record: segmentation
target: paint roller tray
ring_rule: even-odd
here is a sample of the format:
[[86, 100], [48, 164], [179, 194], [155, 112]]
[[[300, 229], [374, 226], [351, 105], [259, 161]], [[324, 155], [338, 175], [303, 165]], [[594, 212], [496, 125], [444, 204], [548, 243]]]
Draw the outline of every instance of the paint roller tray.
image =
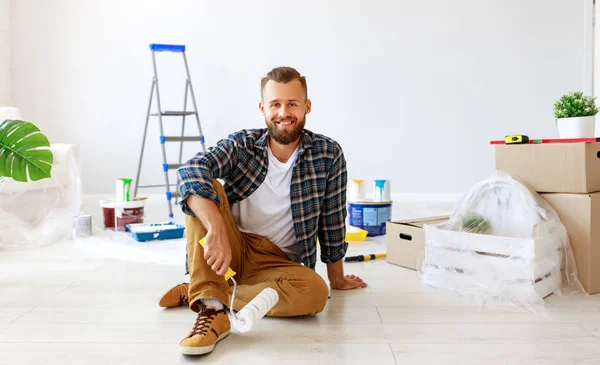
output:
[[182, 238], [185, 227], [171, 222], [167, 223], [146, 223], [130, 224], [126, 225], [125, 230], [132, 233], [133, 238], [140, 242], [154, 240], [161, 240]]

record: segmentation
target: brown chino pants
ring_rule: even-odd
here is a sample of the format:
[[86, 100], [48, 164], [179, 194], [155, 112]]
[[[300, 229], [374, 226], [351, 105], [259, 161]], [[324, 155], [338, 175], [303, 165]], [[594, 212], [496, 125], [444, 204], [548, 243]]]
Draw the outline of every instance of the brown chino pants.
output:
[[[267, 314], [267, 316], [281, 317], [317, 314], [323, 310], [328, 299], [329, 289], [322, 277], [311, 269], [290, 260], [280, 248], [263, 236], [241, 232], [234, 221], [225, 191], [219, 181], [213, 180], [213, 186], [220, 199], [220, 210], [227, 228], [228, 237], [232, 252], [231, 269], [237, 273], [234, 277], [238, 285], [235, 297], [234, 310], [238, 311], [254, 298], [266, 287], [272, 288], [278, 292], [279, 301]], [[190, 308], [197, 312], [200, 299], [211, 298], [217, 299], [229, 308], [233, 286], [232, 281], [225, 281], [224, 276], [217, 275], [205, 261], [202, 248], [199, 242], [208, 232], [197, 217], [185, 215], [188, 257], [188, 271], [190, 275], [189, 296]]]

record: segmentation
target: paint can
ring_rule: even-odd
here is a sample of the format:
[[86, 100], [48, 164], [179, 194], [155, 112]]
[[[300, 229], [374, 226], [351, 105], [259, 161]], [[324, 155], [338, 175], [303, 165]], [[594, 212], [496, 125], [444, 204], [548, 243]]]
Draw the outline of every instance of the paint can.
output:
[[91, 215], [79, 215], [74, 217], [72, 230], [72, 234], [74, 238], [83, 238], [88, 237], [92, 235], [92, 222]]
[[374, 180], [373, 189], [373, 197], [375, 202], [387, 202], [391, 201], [390, 180], [378, 179], [380, 180]]
[[349, 203], [349, 221], [350, 225], [367, 231], [369, 236], [378, 236], [386, 234], [386, 222], [391, 221], [392, 208], [392, 204], [391, 200], [386, 202], [361, 202]]
[[144, 223], [144, 213], [146, 198], [134, 198], [132, 201], [119, 203], [114, 201], [106, 200], [100, 200], [100, 205], [102, 209], [103, 219], [103, 227], [110, 230], [125, 231], [125, 227], [127, 224], [140, 223]]
[[365, 200], [365, 192], [363, 188], [362, 184], [364, 180], [356, 179], [351, 179], [350, 182], [349, 197], [349, 201], [361, 201]]
[[127, 202], [119, 203], [115, 203], [114, 208], [114, 215], [115, 221], [114, 226], [117, 231], [125, 231], [125, 226], [129, 224], [144, 223], [144, 217], [145, 199], [140, 199]]
[[130, 196], [131, 185], [132, 179], [128, 178], [118, 178], [120, 179], [116, 179], [116, 202], [119, 203], [128, 202], [132, 200]]
[[99, 202], [102, 209], [102, 226], [106, 229], [115, 229], [115, 202], [110, 200], [100, 200]]
[[115, 214], [114, 216], [115, 201], [101, 200], [99, 202], [102, 210], [103, 220], [103, 229], [115, 230]]

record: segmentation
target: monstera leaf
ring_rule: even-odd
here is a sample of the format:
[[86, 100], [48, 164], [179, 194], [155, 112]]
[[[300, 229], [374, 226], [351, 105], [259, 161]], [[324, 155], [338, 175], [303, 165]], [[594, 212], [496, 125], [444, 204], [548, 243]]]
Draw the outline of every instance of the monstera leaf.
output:
[[0, 176], [8, 177], [20, 182], [27, 182], [28, 175], [31, 180], [35, 181], [51, 177], [51, 171], [53, 160], [53, 153], [44, 146], [49, 148], [50, 144], [46, 136], [32, 123], [20, 120], [6, 120], [0, 124]]

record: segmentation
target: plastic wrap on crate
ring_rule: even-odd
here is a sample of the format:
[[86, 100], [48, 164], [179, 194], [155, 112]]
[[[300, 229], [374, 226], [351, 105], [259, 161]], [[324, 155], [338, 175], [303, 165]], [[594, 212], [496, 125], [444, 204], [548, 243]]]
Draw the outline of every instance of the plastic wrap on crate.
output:
[[161, 240], [182, 238], [185, 227], [183, 226], [170, 222], [168, 223], [145, 223], [129, 224], [125, 226], [125, 230], [131, 233], [133, 238], [140, 242], [155, 240]]
[[474, 299], [480, 304], [514, 305], [528, 308], [537, 313], [546, 313], [544, 297], [553, 294], [565, 297], [584, 290], [577, 277], [577, 269], [566, 230], [555, 210], [540, 196], [523, 183], [506, 174], [499, 172], [493, 176], [475, 185], [455, 208], [448, 221], [440, 224], [425, 225], [425, 256], [420, 271], [422, 280], [425, 284]]

